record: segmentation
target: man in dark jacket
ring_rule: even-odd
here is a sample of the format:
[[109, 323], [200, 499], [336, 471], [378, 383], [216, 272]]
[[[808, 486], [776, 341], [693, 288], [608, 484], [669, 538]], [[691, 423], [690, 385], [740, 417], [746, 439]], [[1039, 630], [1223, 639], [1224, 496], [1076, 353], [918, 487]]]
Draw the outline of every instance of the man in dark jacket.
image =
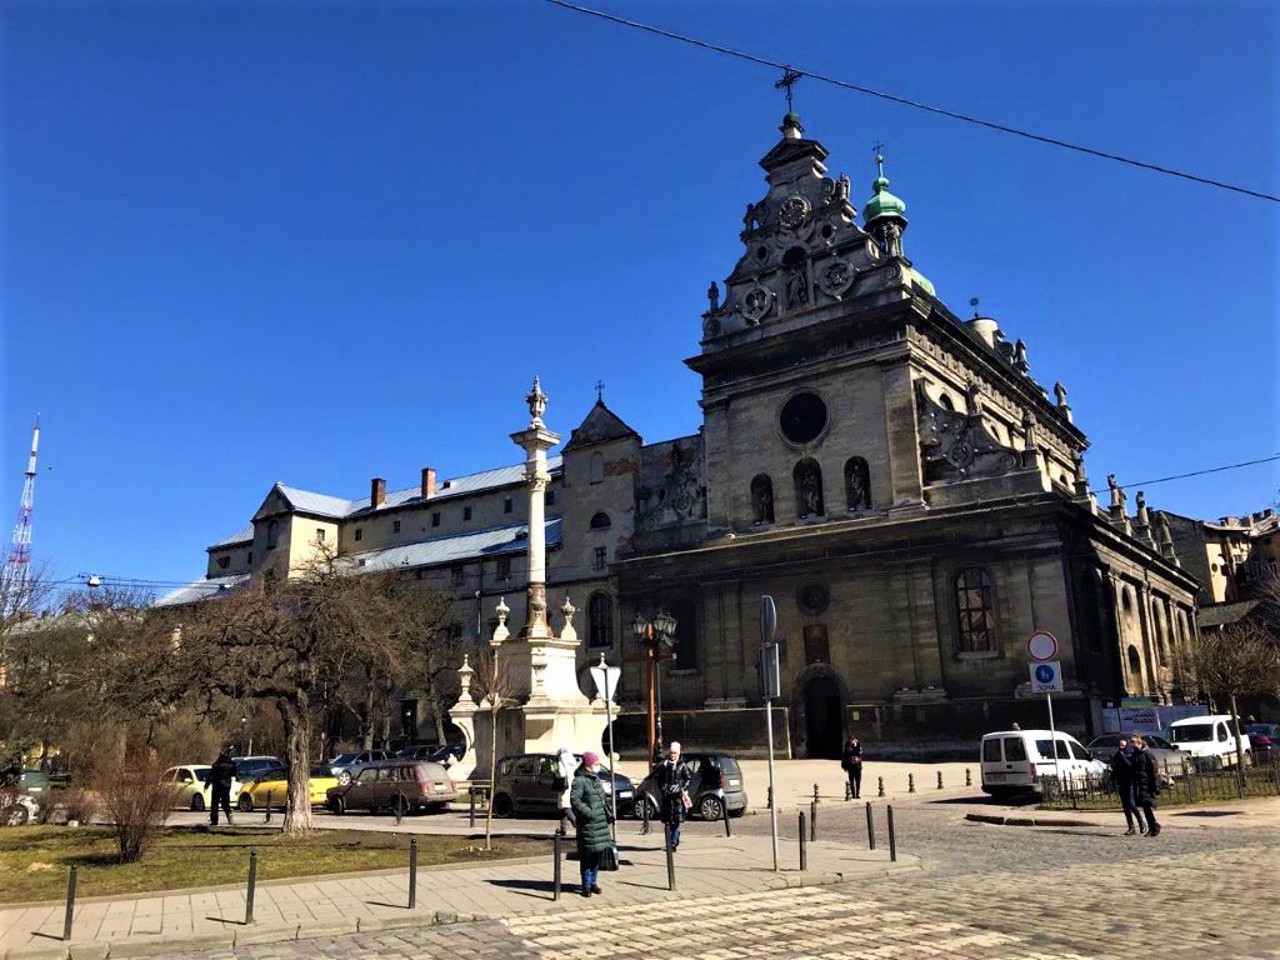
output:
[[1134, 835], [1136, 826], [1145, 833], [1145, 828], [1139, 815], [1134, 801], [1133, 772], [1134, 755], [1128, 738], [1123, 737], [1118, 741], [1117, 750], [1110, 760], [1112, 782], [1120, 799], [1127, 826], [1126, 835]]
[[860, 788], [862, 776], [862, 749], [857, 737], [851, 736], [846, 741], [842, 753], [841, 765], [847, 776], [851, 798], [860, 800]]
[[1136, 736], [1133, 741], [1134, 750], [1133, 763], [1133, 786], [1136, 804], [1146, 818], [1147, 834], [1151, 839], [1159, 835], [1161, 829], [1154, 816], [1153, 809], [1158, 803], [1157, 799], [1160, 788], [1159, 773], [1155, 762], [1142, 736]]
[[218, 826], [219, 808], [220, 803], [225, 814], [227, 825], [233, 824], [230, 802], [231, 791], [236, 772], [235, 766], [228, 753], [224, 750], [214, 762], [210, 771], [211, 796], [210, 811], [210, 821], [213, 826]]
[[668, 748], [668, 756], [654, 771], [655, 783], [659, 791], [661, 807], [661, 817], [668, 830], [668, 842], [673, 852], [677, 850], [680, 842], [681, 826], [686, 816], [688, 796], [687, 792], [691, 781], [691, 775], [686, 765], [681, 763], [681, 743], [672, 740]]
[[585, 751], [581, 765], [576, 772], [571, 790], [570, 805], [576, 820], [576, 836], [582, 882], [580, 893], [584, 897], [603, 893], [598, 883], [601, 855], [612, 843], [610, 816], [603, 789], [597, 776], [600, 759], [595, 752]]

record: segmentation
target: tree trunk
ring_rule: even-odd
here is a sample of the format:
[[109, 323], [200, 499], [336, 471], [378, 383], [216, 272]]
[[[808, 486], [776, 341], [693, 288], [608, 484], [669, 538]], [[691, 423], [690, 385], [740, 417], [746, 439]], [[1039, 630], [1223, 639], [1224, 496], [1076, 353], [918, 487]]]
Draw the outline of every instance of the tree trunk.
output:
[[310, 799], [310, 774], [309, 749], [311, 734], [311, 720], [306, 692], [299, 688], [292, 698], [278, 703], [284, 729], [287, 770], [287, 797], [283, 828], [284, 835], [296, 835], [308, 832], [312, 829], [312, 817]]
[[370, 673], [366, 688], [366, 695], [363, 715], [361, 719], [362, 749], [369, 750], [373, 748], [373, 741], [375, 698], [374, 682]]
[[497, 753], [496, 749], [497, 743], [498, 710], [491, 710], [491, 739], [488, 802], [486, 808], [485, 850], [491, 849], [491, 831], [495, 793]]
[[1233, 733], [1235, 740], [1235, 746], [1237, 762], [1237, 782], [1239, 795], [1243, 798], [1245, 786], [1244, 760], [1240, 730], [1236, 696], [1233, 692], [1230, 696], [1230, 704]]

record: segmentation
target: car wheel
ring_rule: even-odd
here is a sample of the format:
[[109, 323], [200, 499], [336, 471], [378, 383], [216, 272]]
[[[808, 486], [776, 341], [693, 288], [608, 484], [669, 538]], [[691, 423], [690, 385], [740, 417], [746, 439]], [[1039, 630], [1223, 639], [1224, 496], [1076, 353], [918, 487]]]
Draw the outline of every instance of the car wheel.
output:
[[720, 798], [712, 793], [701, 798], [698, 804], [698, 813], [703, 820], [714, 821], [723, 819], [725, 807]]
[[250, 813], [254, 810], [254, 802], [252, 796], [247, 793], [241, 793], [237, 802], [237, 807], [241, 812]]
[[30, 815], [29, 811], [26, 807], [19, 804], [13, 804], [0, 810], [0, 825], [9, 826], [23, 826], [28, 822]]
[[343, 796], [335, 796], [329, 799], [329, 808], [334, 815], [343, 815], [346, 810], [346, 804]]
[[492, 803], [492, 808], [494, 816], [501, 818], [508, 818], [514, 815], [514, 806], [510, 797], [505, 794], [498, 794], [494, 796]]
[[345, 786], [351, 783], [352, 777], [350, 771], [343, 770], [338, 774], [337, 779], [339, 785]]
[[199, 794], [193, 794], [190, 801], [190, 810], [194, 812], [202, 812], [206, 809], [206, 805], [203, 796]]

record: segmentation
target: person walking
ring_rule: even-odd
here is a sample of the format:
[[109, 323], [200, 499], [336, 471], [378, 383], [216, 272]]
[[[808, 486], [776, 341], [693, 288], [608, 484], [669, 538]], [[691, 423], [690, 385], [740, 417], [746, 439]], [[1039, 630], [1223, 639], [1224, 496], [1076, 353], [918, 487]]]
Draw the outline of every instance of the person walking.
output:
[[598, 754], [588, 751], [583, 754], [582, 764], [576, 771], [571, 790], [570, 805], [576, 821], [576, 836], [581, 875], [581, 896], [586, 897], [602, 893], [598, 880], [601, 855], [612, 843], [610, 827], [611, 818], [603, 789], [597, 776], [600, 760]]
[[684, 821], [690, 801], [687, 791], [691, 781], [691, 774], [685, 765], [680, 762], [682, 746], [678, 741], [672, 741], [669, 745], [666, 759], [655, 770], [655, 783], [659, 791], [661, 807], [661, 818], [668, 831], [668, 842], [673, 852], [677, 850], [680, 842], [681, 825]]
[[225, 813], [227, 825], [233, 824], [230, 800], [232, 787], [236, 772], [236, 767], [225, 749], [213, 763], [209, 774], [211, 794], [210, 811], [210, 824], [217, 827], [219, 820], [219, 804]]
[[846, 741], [843, 747], [841, 765], [847, 776], [851, 797], [856, 800], [860, 798], [860, 788], [862, 776], [862, 749], [859, 741], [856, 737], [851, 735]]
[[1134, 757], [1129, 738], [1121, 737], [1117, 745], [1117, 750], [1110, 759], [1110, 765], [1112, 781], [1120, 800], [1127, 827], [1125, 835], [1135, 835], [1135, 826], [1144, 833], [1146, 829], [1135, 805], [1134, 784]]
[[567, 835], [568, 826], [577, 826], [571, 803], [571, 792], [577, 764], [572, 751], [566, 746], [562, 746], [556, 754], [554, 772], [556, 787], [560, 790], [559, 805], [561, 820], [559, 830], [562, 836]]
[[1135, 801], [1146, 821], [1147, 836], [1153, 838], [1159, 835], [1161, 828], [1154, 817], [1153, 808], [1158, 805], [1158, 796], [1160, 785], [1158, 769], [1143, 737], [1139, 735], [1133, 738], [1133, 782]]

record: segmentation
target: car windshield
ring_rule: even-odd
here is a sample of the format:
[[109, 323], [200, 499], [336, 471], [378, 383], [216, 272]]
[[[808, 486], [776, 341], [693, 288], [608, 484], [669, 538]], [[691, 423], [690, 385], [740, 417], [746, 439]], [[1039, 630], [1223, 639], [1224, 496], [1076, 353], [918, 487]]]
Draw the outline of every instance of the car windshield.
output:
[[202, 783], [207, 783], [209, 779], [210, 771], [207, 767], [203, 769], [197, 769], [193, 771], [195, 778]]
[[1213, 725], [1208, 723], [1198, 723], [1176, 726], [1172, 728], [1172, 738], [1175, 743], [1188, 742], [1204, 742], [1213, 740]]
[[336, 757], [331, 761], [331, 765], [343, 765], [351, 763], [356, 758], [357, 754], [355, 753], [345, 753]]

